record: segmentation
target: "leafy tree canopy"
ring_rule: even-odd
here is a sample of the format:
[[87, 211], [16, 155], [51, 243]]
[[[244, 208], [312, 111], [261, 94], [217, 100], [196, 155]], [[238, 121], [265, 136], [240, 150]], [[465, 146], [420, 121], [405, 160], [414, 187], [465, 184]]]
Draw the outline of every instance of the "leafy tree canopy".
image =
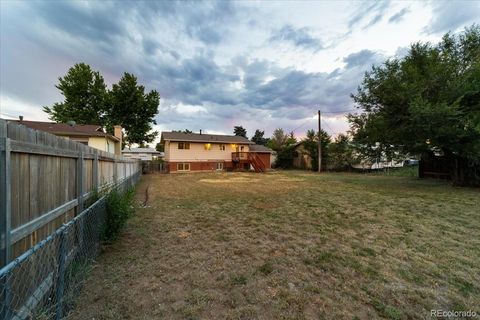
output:
[[152, 124], [157, 124], [154, 118], [158, 111], [158, 107], [160, 100], [160, 96], [158, 92], [154, 90], [146, 93], [144, 86], [137, 84], [137, 79], [133, 74], [125, 73], [118, 83], [113, 85], [109, 96], [110, 108], [106, 120], [108, 127], [113, 127], [113, 125], [120, 124], [125, 130], [126, 135], [125, 142], [130, 145], [134, 143], [138, 144], [151, 143], [159, 133], [157, 131], [151, 132], [152, 128]]
[[60, 90], [65, 99], [60, 103], [56, 103], [52, 106], [43, 108], [51, 120], [58, 122], [67, 122], [72, 120], [79, 124], [96, 124], [106, 127], [108, 132], [113, 132], [113, 125], [121, 125], [125, 131], [124, 143], [131, 144], [135, 143], [139, 144], [152, 142], [158, 133], [152, 131], [152, 124], [156, 124], [154, 118], [157, 113], [160, 97], [157, 91], [145, 92], [145, 88], [137, 83], [136, 77], [126, 72], [119, 82], [113, 85], [111, 91], [107, 90], [104, 80], [98, 71], [93, 71], [90, 66], [84, 63], [79, 63], [70, 68], [65, 76], [59, 78], [59, 83], [56, 87]]
[[265, 131], [261, 131], [258, 129], [257, 129], [254, 134], [251, 140], [252, 141], [259, 145], [266, 145], [269, 139], [264, 137]]
[[70, 68], [64, 77], [59, 77], [59, 84], [56, 86], [64, 97], [64, 102], [56, 103], [50, 107], [44, 106], [43, 109], [49, 116], [51, 120], [65, 123], [69, 121], [74, 121], [79, 124], [93, 124], [104, 125], [104, 116], [107, 109], [107, 91], [104, 79], [98, 71], [92, 70], [90, 66], [84, 63], [79, 63]]
[[349, 136], [344, 134], [339, 134], [328, 146], [327, 150], [328, 158], [328, 167], [335, 169], [350, 169], [352, 165], [358, 162], [355, 156], [355, 149], [353, 145]]
[[235, 126], [234, 129], [234, 135], [239, 136], [241, 136], [247, 138], [247, 133], [246, 129], [241, 126]]
[[331, 139], [327, 132], [323, 130], [319, 132], [314, 132], [316, 131], [312, 129], [307, 131], [306, 138], [302, 141], [304, 148], [310, 157], [312, 164], [312, 171], [318, 171], [318, 143], [319, 139], [321, 140], [322, 160], [322, 168], [326, 167], [327, 153], [327, 149]]
[[374, 66], [371, 71], [367, 72], [356, 94], [351, 95], [354, 101], [364, 112], [359, 115], [348, 115], [354, 141], [360, 145], [373, 147], [376, 143], [385, 155], [393, 157], [395, 152], [416, 154], [431, 153], [442, 153], [452, 162], [452, 172], [454, 180], [467, 175], [459, 173], [458, 163], [480, 162], [480, 26], [474, 25], [458, 35], [446, 34], [439, 44], [433, 45], [429, 43], [416, 43], [411, 46], [407, 55], [400, 59], [390, 59], [380, 66]]
[[288, 135], [286, 134], [282, 128], [278, 128], [276, 129], [275, 129], [268, 143], [268, 147], [278, 152], [286, 146], [287, 146], [288, 139]]

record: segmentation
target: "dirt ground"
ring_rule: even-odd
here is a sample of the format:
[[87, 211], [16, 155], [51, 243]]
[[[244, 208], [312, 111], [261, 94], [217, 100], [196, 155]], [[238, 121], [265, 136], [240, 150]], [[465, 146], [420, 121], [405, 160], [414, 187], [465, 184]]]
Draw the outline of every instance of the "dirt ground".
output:
[[443, 182], [425, 181], [412, 178], [355, 174], [323, 174], [289, 171], [266, 174], [242, 173], [211, 173], [156, 175], [143, 176], [137, 188], [137, 202], [144, 202], [147, 186], [149, 199], [147, 207], [138, 209], [118, 240], [106, 248], [94, 266], [70, 319], [413, 319], [429, 319], [431, 309], [454, 310], [474, 310], [480, 315], [480, 190], [455, 188]]

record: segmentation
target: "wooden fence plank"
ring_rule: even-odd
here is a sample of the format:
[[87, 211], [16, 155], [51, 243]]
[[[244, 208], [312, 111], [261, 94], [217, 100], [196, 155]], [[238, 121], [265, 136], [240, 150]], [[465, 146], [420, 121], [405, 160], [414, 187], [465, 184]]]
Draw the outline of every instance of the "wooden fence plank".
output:
[[[139, 167], [136, 161], [126, 161], [122, 158], [75, 142], [71, 140], [28, 128], [18, 123], [0, 119], [0, 183], [1, 187], [0, 196], [0, 222], [2, 257], [14, 258], [49, 235], [60, 226], [74, 217], [76, 212], [82, 212], [82, 202], [88, 200], [95, 188], [100, 188], [104, 185], [112, 186], [115, 180], [121, 182], [126, 178], [136, 173]], [[82, 155], [82, 161], [78, 160], [79, 151]], [[3, 259], [0, 268], [9, 259]], [[5, 241], [11, 244], [5, 247]], [[12, 248], [16, 249], [12, 257]], [[8, 246], [9, 254], [5, 252]]]
[[[11, 168], [10, 161], [10, 139], [3, 137], [0, 140], [1, 149], [0, 154], [0, 239], [0, 266], [6, 265], [11, 260], [11, 243], [10, 239], [11, 219], [11, 177], [10, 173]], [[2, 127], [2, 135], [5, 135], [6, 131], [6, 127]]]

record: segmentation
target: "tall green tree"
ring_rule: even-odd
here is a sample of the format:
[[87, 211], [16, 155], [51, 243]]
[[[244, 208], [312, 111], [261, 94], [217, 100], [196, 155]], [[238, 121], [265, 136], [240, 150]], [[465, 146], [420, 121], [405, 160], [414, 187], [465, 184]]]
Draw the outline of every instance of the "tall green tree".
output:
[[297, 143], [297, 138], [295, 136], [293, 131], [291, 131], [288, 136], [287, 141], [286, 143], [290, 145], [293, 144]]
[[252, 138], [251, 139], [252, 142], [254, 142], [259, 145], [266, 145], [269, 139], [264, 137], [265, 131], [261, 131], [258, 129], [257, 129], [254, 134]]
[[108, 92], [103, 78], [98, 71], [93, 71], [89, 65], [83, 63], [79, 63], [70, 68], [66, 75], [60, 78], [57, 87], [65, 98], [63, 102], [57, 103], [50, 107], [44, 107], [43, 110], [48, 114], [49, 118], [57, 122], [67, 122], [72, 120], [79, 124], [96, 124], [106, 127], [109, 132], [113, 132], [113, 125], [121, 125], [125, 130], [124, 143], [130, 145], [134, 143], [141, 144], [152, 142], [158, 133], [152, 131], [152, 124], [156, 124], [154, 117], [157, 113], [160, 97], [157, 91], [145, 92], [145, 88], [137, 83], [136, 77], [126, 72], [120, 81], [112, 86], [112, 90]]
[[235, 126], [234, 129], [234, 135], [239, 136], [241, 136], [247, 138], [247, 133], [246, 129], [241, 126]]
[[78, 63], [69, 69], [65, 76], [59, 78], [59, 82], [56, 86], [64, 97], [64, 102], [56, 103], [52, 107], [44, 106], [43, 110], [48, 114], [50, 119], [57, 122], [63, 122], [74, 121], [79, 124], [93, 124], [104, 125], [105, 121], [105, 114], [108, 109], [107, 89], [103, 78], [98, 71], [92, 70], [90, 66], [84, 63]]
[[125, 73], [118, 83], [113, 85], [109, 95], [110, 108], [106, 119], [109, 130], [115, 125], [120, 124], [125, 130], [126, 135], [124, 139], [125, 143], [129, 145], [136, 143], [141, 145], [152, 142], [158, 134], [157, 130], [152, 132], [152, 124], [157, 124], [154, 118], [158, 111], [160, 96], [154, 89], [146, 94], [144, 86], [138, 84], [137, 79], [133, 74]]
[[276, 129], [275, 129], [268, 143], [268, 147], [278, 152], [279, 151], [287, 145], [288, 137], [287, 133], [286, 135], [282, 128], [278, 128]]
[[294, 133], [286, 134], [282, 128], [276, 128], [273, 133], [267, 144], [268, 147], [276, 151], [277, 155], [275, 165], [276, 167], [285, 168], [291, 168], [293, 165], [293, 160], [295, 156], [295, 146], [296, 140], [293, 134]]
[[357, 163], [354, 153], [355, 149], [353, 144], [352, 144], [349, 136], [344, 134], [340, 134], [327, 146], [328, 162], [328, 166], [336, 170], [347, 170], [351, 168], [351, 166]]
[[318, 171], [318, 143], [319, 139], [321, 140], [322, 160], [322, 169], [326, 168], [327, 158], [327, 154], [328, 146], [331, 140], [331, 139], [327, 132], [323, 130], [319, 132], [314, 132], [316, 131], [312, 129], [307, 131], [306, 138], [302, 141], [304, 148], [308, 154], [312, 162], [311, 165], [313, 171]]
[[363, 110], [362, 114], [348, 116], [355, 142], [372, 150], [374, 145], [379, 145], [383, 154], [393, 158], [396, 153], [427, 154], [442, 154], [450, 164], [452, 178], [456, 184], [480, 184], [480, 85], [480, 26], [474, 25], [458, 35], [446, 34], [438, 44], [416, 43], [411, 46], [407, 55], [400, 59], [391, 59], [367, 72], [356, 94], [351, 95], [357, 106]]

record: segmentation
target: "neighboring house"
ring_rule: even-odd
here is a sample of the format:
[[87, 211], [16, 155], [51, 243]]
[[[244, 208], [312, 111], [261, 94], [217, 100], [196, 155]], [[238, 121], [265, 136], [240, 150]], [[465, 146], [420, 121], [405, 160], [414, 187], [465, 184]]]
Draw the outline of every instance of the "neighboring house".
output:
[[294, 146], [295, 154], [295, 155], [293, 159], [293, 166], [294, 168], [311, 170], [312, 168], [312, 159], [310, 155], [305, 148], [303, 142], [299, 142]]
[[149, 161], [159, 159], [164, 157], [164, 153], [163, 152], [159, 152], [152, 148], [130, 148], [122, 150], [122, 154], [124, 158], [134, 159], [138, 159], [144, 161]]
[[76, 142], [81, 143], [100, 150], [112, 153], [116, 155], [121, 155], [122, 135], [122, 130], [121, 126], [114, 126], [114, 135], [112, 135], [105, 133], [102, 127], [98, 125], [80, 125], [72, 121], [68, 123], [43, 122], [37, 121], [27, 121], [22, 119], [15, 121], [18, 123], [30, 128], [46, 132], [72, 140]]
[[169, 172], [202, 171], [217, 171], [239, 169], [243, 169], [248, 170], [252, 168], [257, 172], [263, 172], [271, 168], [271, 151], [257, 145], [244, 137], [228, 135], [219, 135], [176, 132], [163, 132], [161, 138], [161, 142], [164, 146], [165, 154], [165, 159], [167, 166]]

